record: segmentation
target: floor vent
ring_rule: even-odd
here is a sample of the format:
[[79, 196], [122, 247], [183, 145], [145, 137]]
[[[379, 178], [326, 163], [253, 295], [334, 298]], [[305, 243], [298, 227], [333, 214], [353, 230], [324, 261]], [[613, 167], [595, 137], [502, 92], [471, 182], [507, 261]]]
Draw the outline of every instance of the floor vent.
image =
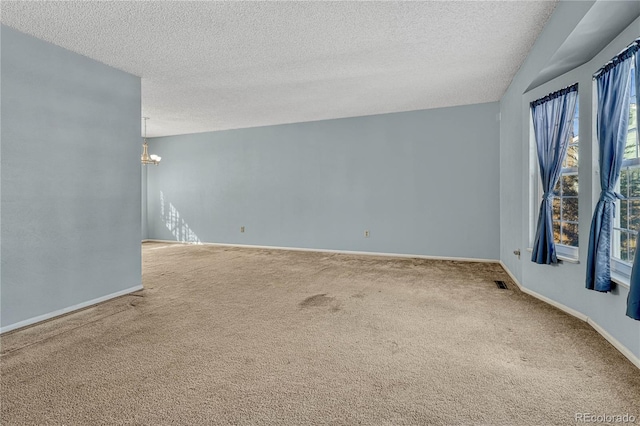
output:
[[508, 289], [508, 288], [505, 282], [500, 280], [495, 280], [497, 281], [494, 281], [496, 285], [499, 289]]

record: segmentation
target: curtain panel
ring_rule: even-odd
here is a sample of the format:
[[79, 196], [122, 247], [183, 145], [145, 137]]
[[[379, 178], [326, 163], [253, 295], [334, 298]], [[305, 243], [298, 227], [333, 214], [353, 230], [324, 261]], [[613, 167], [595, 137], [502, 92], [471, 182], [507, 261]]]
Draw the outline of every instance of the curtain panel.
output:
[[[640, 320], [640, 244], [640, 231], [637, 236], [636, 245], [636, 249], [630, 282], [630, 288], [627, 300], [627, 309], [626, 314], [627, 316], [636, 320]], [[635, 78], [636, 108], [638, 108], [640, 97], [640, 52], [637, 47], [640, 47], [640, 41], [636, 41], [636, 50], [634, 54]], [[640, 135], [640, 111], [636, 110], [636, 129], [637, 135]]]
[[531, 261], [541, 264], [548, 264], [557, 263], [557, 258], [552, 225], [552, 204], [554, 196], [553, 190], [558, 181], [562, 168], [562, 164], [566, 155], [578, 96], [578, 85], [576, 84], [531, 103], [531, 109], [543, 195], [540, 207]]
[[602, 292], [611, 291], [611, 280], [610, 263], [613, 217], [616, 200], [624, 198], [615, 189], [619, 176], [625, 148], [629, 115], [630, 73], [632, 68], [633, 54], [626, 53], [617, 58], [602, 69], [595, 77], [597, 88], [597, 128], [596, 133], [598, 141], [601, 193], [593, 214], [589, 238], [586, 278], [586, 288]]

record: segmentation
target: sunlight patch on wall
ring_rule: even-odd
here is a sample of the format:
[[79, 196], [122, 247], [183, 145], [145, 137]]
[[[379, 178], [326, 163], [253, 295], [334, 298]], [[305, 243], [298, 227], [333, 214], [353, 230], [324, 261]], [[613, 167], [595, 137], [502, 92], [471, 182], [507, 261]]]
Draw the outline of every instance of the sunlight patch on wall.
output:
[[168, 208], [166, 208], [166, 201], [163, 192], [160, 190], [160, 199], [161, 203], [160, 210], [160, 214], [166, 227], [172, 234], [176, 241], [185, 243], [198, 244], [202, 244], [202, 242], [181, 216], [179, 212], [173, 204], [169, 202], [168, 204]]

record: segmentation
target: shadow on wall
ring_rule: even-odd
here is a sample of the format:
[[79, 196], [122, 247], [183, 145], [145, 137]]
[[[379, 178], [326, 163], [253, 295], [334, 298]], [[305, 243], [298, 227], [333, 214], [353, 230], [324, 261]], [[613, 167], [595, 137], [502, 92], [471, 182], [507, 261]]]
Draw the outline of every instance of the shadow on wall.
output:
[[166, 208], [166, 203], [164, 195], [162, 191], [160, 191], [160, 202], [161, 200], [160, 213], [163, 221], [166, 227], [172, 234], [176, 241], [185, 243], [198, 244], [203, 244], [198, 237], [188, 225], [181, 216], [179, 212], [172, 203], [168, 202], [168, 208]]

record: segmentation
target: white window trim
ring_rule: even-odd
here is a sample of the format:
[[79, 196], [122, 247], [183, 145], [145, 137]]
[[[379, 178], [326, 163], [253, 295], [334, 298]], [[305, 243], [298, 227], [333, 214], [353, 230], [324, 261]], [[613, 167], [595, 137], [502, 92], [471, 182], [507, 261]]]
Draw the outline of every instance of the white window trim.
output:
[[558, 258], [564, 260], [568, 261], [572, 263], [579, 263], [579, 248], [577, 247], [569, 246], [561, 244], [555, 244], [556, 248], [556, 254]]
[[631, 265], [613, 258], [611, 258], [611, 281], [628, 289], [630, 288]]

